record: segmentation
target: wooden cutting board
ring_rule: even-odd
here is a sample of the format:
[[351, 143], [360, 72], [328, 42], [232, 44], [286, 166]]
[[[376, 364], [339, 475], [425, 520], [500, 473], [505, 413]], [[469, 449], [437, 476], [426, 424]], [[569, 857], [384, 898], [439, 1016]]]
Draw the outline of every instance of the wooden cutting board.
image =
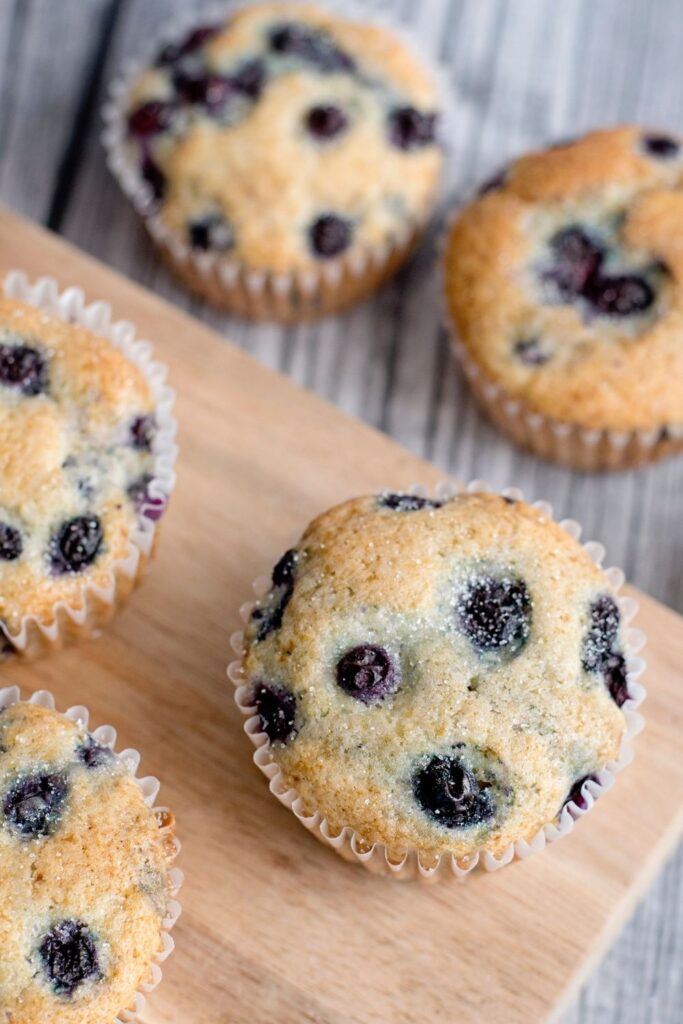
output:
[[251, 596], [250, 581], [266, 571], [314, 513], [355, 493], [438, 480], [440, 473], [390, 441], [265, 369], [198, 323], [38, 228], [0, 210], [0, 274], [16, 266], [34, 277], [47, 274], [112, 303], [116, 317], [133, 320], [169, 367], [181, 425], [179, 483], [162, 530], [156, 563], [144, 585], [105, 635], [41, 663], [3, 665], [2, 684], [53, 690], [61, 707], [86, 703], [96, 724], [110, 722], [119, 730], [120, 744], [141, 749], [144, 771], [162, 779], [162, 800], [176, 810], [183, 847], [180, 864], [187, 874], [176, 952], [166, 965], [164, 982], [150, 999], [147, 1024], [423, 1024], [531, 1024], [558, 1018], [676, 843], [683, 825], [683, 761], [680, 744], [683, 649], [683, 619], [643, 595], [637, 623], [649, 634], [647, 728], [637, 741], [636, 761], [572, 835], [543, 854], [490, 875], [476, 873], [465, 882], [428, 886], [374, 878], [317, 843], [271, 795], [255, 766], [225, 674], [230, 635], [240, 625], [236, 609]]

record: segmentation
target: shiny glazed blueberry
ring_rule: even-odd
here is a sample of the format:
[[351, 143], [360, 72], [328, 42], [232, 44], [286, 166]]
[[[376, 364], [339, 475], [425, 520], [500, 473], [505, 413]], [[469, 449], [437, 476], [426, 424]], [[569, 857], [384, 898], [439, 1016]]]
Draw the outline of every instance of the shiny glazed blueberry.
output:
[[480, 576], [472, 580], [459, 596], [456, 603], [456, 613], [459, 627], [480, 654], [495, 654], [509, 659], [521, 651], [529, 637], [532, 605], [528, 589], [523, 580], [515, 577]]
[[589, 281], [584, 289], [584, 295], [595, 311], [599, 314], [609, 316], [627, 316], [643, 312], [651, 306], [655, 299], [654, 289], [642, 276], [635, 274], [626, 274], [614, 276], [603, 276], [598, 274]]
[[146, 414], [134, 418], [131, 424], [130, 430], [130, 434], [132, 445], [135, 449], [146, 451], [151, 451], [152, 446], [157, 430], [157, 426], [155, 418], [153, 414]]
[[269, 39], [272, 51], [279, 54], [297, 58], [305, 62], [313, 64], [322, 72], [331, 72], [352, 71], [355, 67], [353, 60], [336, 45], [327, 33], [309, 27], [300, 23], [292, 22], [278, 25], [272, 29]]
[[546, 279], [554, 283], [564, 298], [572, 298], [581, 294], [589, 281], [599, 270], [604, 258], [604, 249], [600, 242], [593, 238], [580, 226], [574, 225], [561, 230], [552, 237], [550, 244], [554, 264], [545, 274]]
[[3, 812], [5, 820], [14, 831], [24, 837], [30, 838], [50, 835], [58, 825], [61, 811], [68, 794], [67, 780], [62, 774], [52, 773], [50, 774], [34, 774], [21, 777], [11, 788], [4, 799]]
[[146, 138], [162, 132], [169, 128], [176, 108], [175, 104], [171, 102], [158, 100], [153, 100], [142, 104], [132, 111], [128, 118], [128, 130], [131, 135], [141, 138]]
[[391, 111], [389, 117], [389, 132], [392, 143], [400, 149], [405, 150], [417, 149], [431, 144], [435, 141], [436, 125], [436, 114], [423, 112], [413, 107], [407, 106], [397, 108]]
[[366, 704], [376, 703], [397, 690], [400, 683], [400, 675], [397, 664], [387, 650], [378, 645], [364, 644], [355, 647], [346, 652], [337, 664], [336, 677], [338, 685], [344, 692]]
[[550, 356], [542, 347], [541, 341], [538, 337], [522, 338], [516, 342], [514, 346], [514, 352], [521, 362], [529, 366], [537, 366], [542, 365], [549, 361]]
[[95, 769], [110, 764], [115, 760], [115, 756], [112, 750], [108, 747], [97, 744], [92, 736], [88, 736], [86, 742], [77, 748], [76, 755], [79, 761], [88, 769]]
[[657, 135], [652, 134], [644, 136], [642, 142], [644, 148], [648, 154], [661, 159], [672, 159], [679, 155], [680, 151], [680, 143], [671, 137], [663, 135]]
[[0, 384], [12, 389], [16, 389], [22, 394], [29, 397], [39, 395], [47, 389], [47, 369], [45, 357], [39, 350], [34, 347], [26, 345], [18, 345], [0, 344]]
[[56, 574], [71, 572], [75, 573], [83, 571], [95, 561], [103, 542], [103, 532], [100, 520], [96, 515], [86, 515], [73, 518], [62, 525], [54, 536], [51, 542], [51, 557], [52, 571]]
[[395, 511], [415, 511], [427, 508], [435, 509], [440, 507], [441, 503], [435, 500], [418, 495], [398, 493], [387, 493], [379, 496], [377, 500], [380, 506]]
[[340, 255], [350, 246], [352, 237], [352, 228], [349, 220], [333, 214], [324, 214], [314, 221], [309, 230], [310, 241], [311, 247], [315, 255], [321, 258], [333, 258]]
[[253, 695], [254, 704], [260, 719], [261, 727], [272, 743], [286, 743], [297, 733], [296, 722], [297, 703], [294, 694], [283, 688], [260, 682], [255, 684]]
[[446, 828], [462, 828], [476, 826], [493, 818], [494, 810], [489, 790], [484, 784], [479, 782], [458, 756], [446, 755], [433, 755], [425, 766], [419, 768], [413, 778], [413, 793], [418, 803], [427, 814]]
[[22, 553], [23, 547], [23, 543], [20, 531], [6, 523], [0, 521], [0, 561], [13, 561], [19, 558]]
[[156, 63], [163, 66], [171, 65], [187, 55], [196, 51], [220, 31], [220, 25], [204, 25], [194, 29], [182, 40], [178, 43], [173, 43], [166, 46], [159, 53]]
[[57, 924], [43, 937], [39, 947], [39, 952], [44, 973], [58, 995], [69, 997], [85, 982], [100, 975], [100, 969], [95, 939], [84, 923], [73, 920], [63, 920]]
[[191, 222], [188, 227], [189, 242], [192, 248], [202, 250], [212, 250], [218, 252], [228, 251], [234, 244], [234, 237], [233, 232], [220, 213], [214, 212], [206, 215]]
[[320, 140], [330, 140], [345, 131], [349, 124], [348, 117], [342, 109], [333, 105], [319, 105], [310, 109], [305, 120], [306, 126], [311, 135]]

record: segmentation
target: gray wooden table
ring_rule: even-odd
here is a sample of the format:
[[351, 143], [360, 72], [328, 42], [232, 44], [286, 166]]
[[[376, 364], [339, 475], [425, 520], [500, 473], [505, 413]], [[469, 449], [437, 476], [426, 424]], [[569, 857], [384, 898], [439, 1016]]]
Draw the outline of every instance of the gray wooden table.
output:
[[[607, 543], [609, 561], [622, 566], [633, 583], [683, 612], [683, 458], [644, 471], [600, 478], [584, 476], [542, 463], [507, 444], [481, 416], [450, 356], [438, 320], [433, 268], [434, 238], [428, 239], [409, 268], [373, 302], [339, 319], [294, 329], [249, 326], [208, 310], [177, 286], [159, 262], [139, 224], [106, 171], [100, 141], [100, 110], [107, 82], [127, 54], [136, 54], [176, 11], [209, 6], [195, 0], [0, 0], [0, 199], [211, 324], [264, 363], [277, 368], [461, 478], [480, 477], [496, 485], [517, 484], [530, 496], [549, 498], [563, 514], [583, 521], [587, 533]], [[679, 0], [482, 0], [368, 0], [366, 9], [393, 12], [446, 64], [458, 99], [448, 198], [461, 197], [512, 154], [596, 125], [632, 120], [683, 132], [683, 19]], [[683, 854], [664, 871], [566, 1019], [568, 1024], [679, 1024], [683, 1019]]]

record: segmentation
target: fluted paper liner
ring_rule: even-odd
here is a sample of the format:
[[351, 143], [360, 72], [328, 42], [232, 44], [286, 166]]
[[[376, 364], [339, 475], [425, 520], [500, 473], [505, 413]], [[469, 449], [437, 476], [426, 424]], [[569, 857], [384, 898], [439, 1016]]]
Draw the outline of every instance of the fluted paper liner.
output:
[[[461, 860], [448, 853], [424, 862], [418, 849], [409, 850], [399, 861], [393, 861], [385, 845], [369, 843], [349, 825], [334, 833], [318, 811], [307, 813], [297, 790], [288, 786], [280, 769], [271, 759], [269, 740], [262, 730], [259, 717], [250, 701], [250, 688], [245, 680], [241, 659], [244, 653], [244, 632], [235, 633], [231, 639], [232, 648], [241, 658], [228, 666], [228, 676], [235, 686], [235, 702], [246, 719], [244, 730], [255, 747], [253, 761], [268, 779], [271, 792], [320, 840], [331, 847], [346, 860], [361, 864], [373, 873], [404, 880], [415, 878], [427, 881], [450, 875], [462, 880], [477, 867], [493, 872], [517, 858], [524, 859], [570, 833], [576, 821], [590, 811], [597, 799], [613, 785], [616, 774], [628, 765], [633, 757], [632, 740], [643, 727], [643, 720], [636, 710], [645, 699], [646, 690], [637, 680], [645, 670], [645, 661], [637, 655], [646, 642], [643, 632], [628, 626], [639, 609], [635, 598], [617, 594], [624, 582], [624, 574], [619, 568], [608, 568], [603, 572], [616, 593], [623, 622], [629, 697], [622, 706], [626, 727], [617, 759], [608, 763], [595, 779], [585, 781], [578, 796], [584, 806], [572, 800], [565, 805], [556, 819], [543, 826], [530, 840], [520, 839], [514, 842], [497, 858], [486, 850]], [[493, 489], [483, 481], [474, 481], [463, 489], [445, 481], [435, 487], [435, 497], [444, 500], [458, 493], [490, 493]], [[601, 544], [590, 540], [581, 546], [600, 568], [606, 551]], [[579, 540], [583, 528], [575, 519], [563, 519], [557, 524], [575, 540]], [[257, 598], [264, 595], [270, 585], [267, 577], [261, 577], [252, 584]], [[552, 505], [538, 500], [532, 505], [549, 519], [553, 518]], [[522, 492], [514, 487], [501, 491], [503, 496], [523, 500]], [[246, 624], [254, 606], [253, 602], [242, 606], [239, 613]], [[416, 486], [410, 492], [427, 496], [428, 488]]]
[[[157, 987], [162, 978], [161, 965], [174, 950], [174, 942], [170, 933], [181, 912], [181, 906], [176, 898], [184, 880], [182, 870], [169, 867], [166, 909], [161, 925], [161, 945], [150, 966], [148, 977], [137, 992], [132, 1005], [121, 1011], [111, 1024], [134, 1024], [144, 1012], [146, 1005], [146, 996]], [[141, 757], [136, 749], [125, 749], [117, 755], [124, 763], [142, 792], [145, 803], [158, 820], [161, 833], [169, 827], [163, 824], [169, 811], [166, 807], [154, 806], [161, 786], [154, 776], [136, 777]], [[22, 701], [19, 687], [0, 688], [0, 710], [18, 703], [29, 703], [56, 711], [55, 699], [47, 690], [36, 691], [27, 701]], [[115, 752], [117, 733], [112, 726], [102, 725], [90, 732], [97, 743]], [[78, 705], [69, 708], [62, 714], [83, 729], [88, 729], [89, 712], [86, 707]], [[182, 846], [172, 831], [169, 835], [169, 863], [176, 858]]]

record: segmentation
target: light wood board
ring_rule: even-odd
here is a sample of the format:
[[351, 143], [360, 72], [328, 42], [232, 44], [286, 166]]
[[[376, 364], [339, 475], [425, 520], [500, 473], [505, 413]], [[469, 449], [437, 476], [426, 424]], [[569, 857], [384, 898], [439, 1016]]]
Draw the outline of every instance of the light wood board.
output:
[[230, 633], [239, 626], [237, 608], [250, 594], [250, 580], [264, 572], [314, 513], [350, 494], [438, 479], [439, 471], [259, 365], [193, 320], [31, 225], [0, 211], [0, 274], [19, 266], [33, 277], [50, 272], [62, 286], [80, 284], [90, 299], [107, 298], [118, 317], [133, 320], [169, 367], [181, 424], [179, 480], [162, 532], [155, 568], [105, 636], [35, 665], [3, 665], [2, 683], [53, 690], [60, 704], [87, 703], [97, 724], [110, 721], [119, 731], [121, 744], [142, 750], [144, 771], [162, 779], [162, 799], [176, 810], [184, 849], [180, 863], [187, 875], [175, 952], [145, 1018], [148, 1024], [303, 1024], [457, 1022], [461, 1024], [525, 1024], [557, 1018], [618, 929], [679, 837], [683, 824], [683, 761], [680, 750], [683, 619], [642, 595], [638, 624], [649, 634], [647, 728], [637, 741], [636, 761], [571, 837], [541, 855], [492, 875], [477, 874], [462, 885], [401, 885], [373, 877], [318, 844], [272, 796], [256, 768], [224, 673]]

